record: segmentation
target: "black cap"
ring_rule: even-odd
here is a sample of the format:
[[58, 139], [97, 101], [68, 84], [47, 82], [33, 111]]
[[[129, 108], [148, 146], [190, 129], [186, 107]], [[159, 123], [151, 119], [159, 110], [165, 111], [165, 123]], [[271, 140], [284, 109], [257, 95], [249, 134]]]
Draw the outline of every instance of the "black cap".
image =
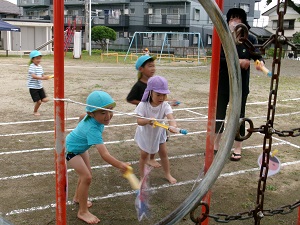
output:
[[245, 11], [243, 9], [239, 8], [232, 8], [230, 9], [229, 9], [226, 15], [227, 19], [227, 23], [229, 22], [230, 18], [235, 18], [237, 17], [241, 19], [242, 23], [246, 25], [249, 30], [251, 28], [248, 23], [247, 20], [247, 15]]

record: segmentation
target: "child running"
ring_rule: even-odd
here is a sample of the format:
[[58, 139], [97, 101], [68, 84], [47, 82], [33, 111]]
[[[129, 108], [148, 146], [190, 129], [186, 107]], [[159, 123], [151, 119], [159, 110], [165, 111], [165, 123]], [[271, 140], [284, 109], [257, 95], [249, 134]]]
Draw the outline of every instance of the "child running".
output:
[[[76, 172], [79, 176], [77, 185], [73, 201], [79, 204], [79, 210], [77, 214], [77, 217], [89, 224], [95, 224], [100, 222], [99, 218], [89, 212], [88, 208], [92, 206], [92, 203], [88, 199], [88, 192], [92, 178], [91, 168], [88, 150], [91, 146], [95, 145], [101, 157], [108, 163], [115, 167], [120, 169], [123, 174], [126, 170], [129, 163], [122, 162], [113, 157], [108, 151], [102, 139], [102, 134], [104, 130], [104, 126], [109, 124], [113, 114], [111, 110], [115, 107], [116, 103], [109, 94], [103, 91], [94, 91], [87, 97], [86, 104], [87, 102], [86, 111], [87, 113], [83, 119], [79, 122], [77, 126], [66, 138], [66, 158], [70, 165]], [[95, 107], [97, 107], [103, 108], [101, 109]]]
[[44, 103], [48, 102], [48, 99], [42, 85], [42, 80], [47, 80], [51, 77], [45, 75], [42, 66], [40, 65], [41, 61], [42, 55], [39, 51], [35, 50], [33, 50], [30, 54], [29, 56], [30, 58], [28, 74], [27, 82], [27, 86], [29, 89], [30, 94], [32, 98], [33, 102], [35, 102], [33, 114], [36, 116], [40, 116], [40, 114], [38, 110], [42, 103], [43, 101]]
[[170, 170], [169, 161], [167, 153], [166, 142], [167, 137], [166, 133], [164, 129], [159, 127], [153, 128], [152, 125], [154, 121], [148, 118], [153, 118], [159, 120], [164, 119], [166, 116], [169, 121], [170, 129], [171, 133], [176, 133], [176, 123], [173, 116], [171, 107], [166, 100], [167, 96], [170, 92], [168, 88], [168, 84], [167, 80], [163, 77], [159, 76], [152, 76], [148, 81], [147, 86], [140, 102], [135, 110], [138, 115], [146, 118], [138, 118], [137, 120], [138, 126], [136, 130], [135, 139], [140, 149], [140, 158], [139, 162], [141, 181], [144, 176], [144, 171], [145, 165], [148, 161], [149, 154], [154, 154], [158, 152], [165, 175], [166, 179], [172, 184], [176, 183], [178, 181], [171, 175]]

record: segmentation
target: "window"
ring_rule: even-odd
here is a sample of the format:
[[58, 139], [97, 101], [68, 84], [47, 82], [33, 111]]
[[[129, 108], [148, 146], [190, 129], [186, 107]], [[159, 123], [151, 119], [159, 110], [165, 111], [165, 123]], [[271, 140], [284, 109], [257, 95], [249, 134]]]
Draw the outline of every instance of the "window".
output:
[[135, 8], [130, 8], [130, 15], [134, 15], [135, 13]]
[[193, 35], [193, 43], [194, 45], [198, 44], [198, 39], [199, 39], [198, 35]]
[[[296, 20], [284, 20], [283, 25], [283, 29], [288, 30], [292, 30], [294, 29], [295, 21]], [[274, 20], [272, 25], [272, 29], [275, 30], [278, 28], [278, 20]]]
[[207, 44], [210, 45], [212, 44], [212, 35], [207, 35]]
[[195, 9], [194, 12], [194, 20], [195, 20], [199, 21], [200, 19], [200, 10], [199, 9]]
[[240, 8], [242, 9], [247, 13], [249, 13], [250, 9], [250, 5], [248, 4], [240, 3]]
[[179, 9], [177, 8], [171, 8], [170, 10], [172, 15], [173, 14], [178, 15], [179, 13]]
[[209, 24], [213, 24], [213, 23], [210, 17], [208, 15], [208, 19], [207, 23]]
[[161, 9], [155, 9], [154, 12], [155, 15], [161, 15]]
[[161, 10], [161, 14], [167, 14], [167, 9], [166, 8], [162, 8]]

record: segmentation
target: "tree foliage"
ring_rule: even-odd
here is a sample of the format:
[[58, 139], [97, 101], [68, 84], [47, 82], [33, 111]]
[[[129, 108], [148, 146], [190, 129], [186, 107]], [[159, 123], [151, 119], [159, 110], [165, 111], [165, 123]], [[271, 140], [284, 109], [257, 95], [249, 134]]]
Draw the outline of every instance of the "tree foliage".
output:
[[293, 39], [292, 40], [294, 44], [300, 44], [300, 32], [297, 32], [293, 34]]
[[91, 40], [97, 42], [95, 43], [99, 43], [101, 46], [102, 51], [105, 51], [106, 41], [106, 39], [112, 40], [112, 41], [116, 40], [116, 32], [112, 29], [108, 27], [104, 26], [94, 26], [91, 31]]

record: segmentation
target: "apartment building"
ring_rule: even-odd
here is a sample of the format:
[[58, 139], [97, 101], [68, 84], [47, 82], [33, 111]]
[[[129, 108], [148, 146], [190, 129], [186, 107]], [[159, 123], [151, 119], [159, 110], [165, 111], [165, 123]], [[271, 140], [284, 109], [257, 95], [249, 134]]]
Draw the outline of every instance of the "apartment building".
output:
[[[135, 32], [191, 32], [200, 33], [204, 46], [211, 46], [211, 41], [213, 24], [205, 11], [199, 2], [195, 0], [102, 0], [65, 0], [65, 26], [76, 22], [77, 29], [83, 29], [83, 43], [87, 42], [87, 36], [84, 32], [88, 29], [89, 15], [89, 7], [91, 4], [91, 27], [100, 25], [107, 26], [113, 29], [117, 32], [117, 38], [116, 43], [121, 44], [128, 45], [130, 39]], [[23, 18], [28, 19], [49, 19], [53, 22], [53, 0], [18, 0], [18, 6], [23, 8]], [[262, 0], [224, 0], [224, 14], [225, 16], [229, 8], [236, 7], [242, 8], [247, 12], [250, 25], [253, 23], [253, 20], [259, 18], [260, 12], [254, 9], [254, 4]], [[144, 39], [161, 38], [145, 34]], [[169, 37], [179, 39], [184, 37], [177, 35], [177, 37]], [[195, 44], [190, 39], [190, 45]]]

